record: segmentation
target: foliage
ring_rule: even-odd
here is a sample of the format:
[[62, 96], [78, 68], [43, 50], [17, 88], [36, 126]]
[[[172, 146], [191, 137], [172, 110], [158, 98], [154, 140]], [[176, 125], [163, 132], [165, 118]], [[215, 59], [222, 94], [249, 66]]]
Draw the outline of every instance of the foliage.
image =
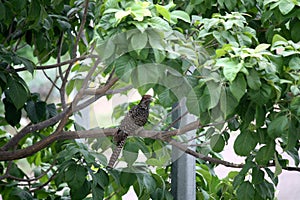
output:
[[[120, 162], [127, 164], [122, 170], [106, 169], [108, 151], [112, 148], [111, 137], [93, 136], [76, 122], [73, 116], [86, 106], [105, 96], [109, 99], [116, 93], [127, 93], [130, 85], [142, 95], [152, 90], [156, 100], [151, 107], [151, 113], [145, 129], [156, 131], [168, 130], [174, 125], [170, 113], [174, 104], [182, 99], [186, 99], [186, 106], [189, 112], [197, 116], [201, 122], [195, 127], [197, 136], [193, 141], [197, 147], [194, 155], [204, 158], [197, 161], [196, 172], [197, 199], [273, 199], [279, 176], [283, 169], [291, 170], [289, 160], [280, 154], [285, 151], [295, 162], [294, 170], [299, 171], [300, 107], [300, 33], [299, 2], [284, 0], [273, 1], [205, 0], [183, 1], [179, 0], [169, 1], [115, 0], [93, 1], [73, 0], [35, 1], [13, 0], [0, 2], [0, 92], [3, 103], [0, 107], [0, 173], [0, 190], [3, 199], [50, 199], [61, 198], [84, 199], [101, 199], [105, 198], [120, 199], [132, 188], [140, 199], [173, 199], [170, 189], [171, 149], [166, 138], [130, 137], [126, 142]], [[236, 154], [245, 157], [244, 165], [233, 165], [242, 168], [239, 172], [231, 171], [225, 179], [219, 179], [213, 172], [217, 164], [223, 164], [220, 154], [236, 130], [239, 134], [234, 140], [233, 148]], [[33, 79], [41, 79], [39, 71], [43, 71], [51, 86], [48, 96], [44, 97], [30, 88], [24, 74], [29, 73]], [[114, 119], [121, 119], [124, 114], [135, 102], [116, 106], [113, 115]], [[188, 140], [183, 134], [171, 138], [187, 144]], [[48, 97], [58, 90], [59, 96], [54, 103]], [[50, 79], [49, 70], [56, 70], [56, 77]], [[87, 143], [66, 139], [85, 138]], [[138, 154], [145, 156], [145, 162], [139, 162]], [[24, 165], [34, 169], [32, 174], [24, 169]], [[104, 132], [109, 135], [110, 128], [104, 127]], [[15, 135], [10, 132], [11, 126], [16, 131]]]

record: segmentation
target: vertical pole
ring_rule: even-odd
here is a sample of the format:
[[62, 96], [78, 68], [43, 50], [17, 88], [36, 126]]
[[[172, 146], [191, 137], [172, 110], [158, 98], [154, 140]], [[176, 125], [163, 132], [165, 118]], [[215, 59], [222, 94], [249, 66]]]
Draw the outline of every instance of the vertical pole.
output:
[[[172, 158], [171, 181], [171, 190], [173, 197], [177, 200], [196, 200], [196, 187], [195, 158], [192, 156], [187, 154], [175, 147], [172, 147]], [[196, 117], [190, 114], [186, 114], [188, 115], [183, 116], [179, 122], [174, 125], [175, 128], [179, 128], [191, 122], [196, 120]], [[185, 98], [179, 102], [179, 107], [172, 117], [174, 120], [181, 116], [181, 115], [187, 111], [185, 104]], [[187, 140], [195, 136], [196, 130], [192, 130], [185, 134]]]

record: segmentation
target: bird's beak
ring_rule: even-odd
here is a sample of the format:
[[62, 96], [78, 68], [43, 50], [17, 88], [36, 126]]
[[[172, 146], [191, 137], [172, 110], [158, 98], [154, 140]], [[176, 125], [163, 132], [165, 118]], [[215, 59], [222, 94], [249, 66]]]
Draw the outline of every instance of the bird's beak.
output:
[[151, 103], [153, 100], [153, 98], [149, 98], [148, 100], [147, 98], [147, 102]]

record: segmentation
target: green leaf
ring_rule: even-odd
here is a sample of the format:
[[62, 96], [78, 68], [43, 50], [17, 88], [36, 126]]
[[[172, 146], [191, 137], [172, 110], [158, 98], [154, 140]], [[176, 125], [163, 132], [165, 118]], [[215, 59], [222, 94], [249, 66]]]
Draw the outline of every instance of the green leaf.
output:
[[30, 200], [34, 199], [31, 194], [27, 191], [26, 191], [23, 189], [21, 189], [17, 187], [16, 187], [12, 189], [9, 193], [8, 199], [17, 200]]
[[134, 183], [137, 179], [137, 175], [133, 173], [129, 172], [122, 171], [119, 178], [120, 180], [121, 187], [122, 186], [126, 188], [128, 188], [134, 184]]
[[287, 40], [285, 38], [278, 34], [275, 34], [272, 39], [272, 45], [273, 45], [278, 42], [287, 42]]
[[104, 189], [100, 187], [97, 185], [92, 185], [91, 187], [93, 200], [105, 199], [104, 198]]
[[233, 118], [228, 121], [228, 127], [231, 131], [235, 131], [239, 129], [238, 128], [240, 127], [240, 124], [237, 118], [235, 118], [237, 117]]
[[208, 109], [214, 108], [219, 102], [221, 96], [221, 92], [222, 86], [221, 87], [220, 83], [217, 83], [213, 81], [209, 81], [206, 83], [207, 87], [207, 92], [204, 93], [209, 96], [210, 100], [210, 104], [208, 105]]
[[[287, 138], [288, 136], [286, 147], [284, 149], [285, 151], [289, 151], [290, 149], [290, 152], [288, 152], [289, 155], [293, 157], [296, 163], [300, 161], [297, 161], [297, 159], [299, 159], [298, 152], [293, 152], [295, 151], [295, 147], [297, 147], [297, 144], [300, 137], [300, 132], [297, 130], [300, 130], [296, 128], [299, 121], [294, 118], [290, 118], [292, 119], [289, 121], [288, 133]], [[295, 159], [296, 156], [298, 156], [298, 158]]]
[[109, 39], [101, 44], [97, 45], [97, 52], [103, 61], [109, 58], [114, 55], [115, 49], [115, 43], [114, 45], [113, 40], [114, 39], [110, 38]]
[[41, 7], [38, 1], [33, 1], [30, 3], [30, 7], [28, 15], [28, 20], [37, 21], [39, 20], [41, 9]]
[[264, 168], [270, 178], [276, 187], [278, 184], [278, 177], [275, 177], [273, 171], [269, 168]]
[[217, 66], [223, 67], [223, 73], [226, 79], [231, 82], [235, 79], [237, 75], [241, 70], [243, 68], [243, 64], [241, 63], [239, 63], [231, 59], [227, 58], [222, 58], [217, 60], [216, 65]]
[[156, 187], [156, 183], [152, 176], [151, 176], [148, 174], [144, 174], [143, 177], [143, 183], [147, 191], [147, 192], [151, 193], [155, 191]]
[[282, 173], [282, 166], [281, 166], [277, 156], [275, 153], [275, 160], [274, 158], [275, 162], [275, 169], [274, 176], [276, 177]]
[[75, 80], [76, 79], [71, 79], [73, 80], [68, 81], [66, 88], [66, 91], [67, 95], [70, 95], [74, 88]]
[[300, 88], [299, 90], [300, 87], [297, 85], [292, 85], [290, 88], [291, 91], [294, 96], [296, 96], [300, 94]]
[[159, 65], [147, 64], [143, 64], [145, 65], [140, 65], [137, 67], [132, 71], [132, 75], [131, 77], [133, 85], [137, 88], [148, 84], [156, 84], [160, 82], [160, 80], [164, 74], [163, 73], [164, 69]]
[[157, 49], [153, 49], [154, 56], [155, 58], [155, 62], [157, 63], [161, 63], [165, 60], [166, 56], [166, 55], [165, 51], [162, 51]]
[[47, 111], [49, 115], [49, 118], [51, 118], [57, 115], [58, 113], [56, 107], [54, 103], [50, 104], [47, 104]]
[[290, 104], [290, 108], [293, 113], [295, 113], [296, 116], [300, 116], [300, 97], [296, 97], [294, 98], [293, 98]]
[[68, 22], [64, 20], [57, 19], [59, 29], [62, 31], [66, 31], [71, 28], [71, 24]]
[[35, 68], [35, 64], [30, 60], [29, 59], [18, 56], [17, 58], [25, 67], [32, 75], [33, 73], [33, 72]]
[[266, 166], [268, 164], [269, 160], [271, 160], [272, 159], [275, 152], [275, 146], [274, 142], [272, 142], [260, 148], [256, 155], [255, 159], [258, 164], [261, 165]]
[[147, 158], [146, 164], [153, 166], [156, 166], [161, 167], [165, 164], [159, 160], [155, 158], [149, 158], [148, 160]]
[[169, 107], [173, 105], [176, 99], [176, 98], [173, 92], [169, 89], [165, 89], [164, 91], [158, 94], [158, 96], [160, 104], [166, 107]]
[[257, 46], [256, 47], [254, 50], [256, 53], [259, 52], [260, 52], [264, 51], [270, 47], [270, 44], [260, 44]]
[[263, 126], [265, 122], [265, 118], [266, 114], [265, 107], [260, 105], [256, 105], [256, 109], [255, 116], [256, 121], [255, 121], [256, 123], [256, 127], [259, 127]]
[[145, 17], [149, 16], [150, 18], [152, 15], [149, 9], [148, 8], [148, 7], [150, 3], [149, 2], [145, 2], [135, 1], [137, 2], [132, 2], [130, 8], [131, 12], [132, 10], [131, 15], [132, 15], [134, 20], [141, 21], [143, 21]]
[[122, 10], [114, 10], [118, 12], [115, 13], [115, 18], [117, 19], [118, 23], [120, 23], [122, 19], [131, 14], [131, 11], [129, 10], [126, 11]]
[[136, 67], [136, 63], [134, 59], [130, 56], [125, 54], [125, 55], [122, 56], [115, 60], [115, 72], [117, 76], [121, 79], [126, 82], [129, 82], [130, 76], [132, 72], [132, 70]]
[[283, 136], [288, 129], [289, 122], [288, 117], [284, 115], [285, 116], [281, 116], [277, 117], [273, 120], [271, 122], [268, 126], [268, 127], [267, 131], [269, 136], [274, 139], [281, 136], [282, 134]]
[[212, 136], [210, 140], [210, 145], [213, 151], [218, 153], [222, 151], [223, 150], [225, 145], [225, 141], [221, 134], [216, 134]]
[[167, 9], [163, 6], [156, 4], [155, 7], [158, 13], [162, 15], [166, 20], [170, 21], [171, 17], [171, 15], [169, 11], [167, 10], [169, 9]]
[[5, 7], [1, 1], [0, 4], [0, 13], [2, 13], [2, 15], [0, 15], [0, 20], [1, 20], [5, 19], [5, 15], [6, 17], [5, 12]]
[[20, 121], [21, 117], [21, 110], [16, 109], [14, 105], [7, 100], [7, 98], [4, 98], [3, 100], [5, 112], [5, 119], [7, 122], [8, 123], [12, 126], [16, 126]]
[[104, 171], [105, 170], [99, 169], [97, 173], [93, 175], [94, 179], [93, 177], [93, 181], [96, 181], [98, 185], [99, 184], [101, 187], [101, 188], [105, 189], [108, 186], [109, 182], [109, 178], [108, 174]]
[[45, 102], [40, 102], [28, 101], [26, 104], [25, 109], [29, 118], [30, 119], [32, 123], [37, 123], [42, 121], [46, 119], [47, 117], [47, 106]]
[[135, 143], [136, 142], [132, 142], [132, 140], [127, 140], [123, 149], [123, 153], [122, 155], [125, 160], [128, 164], [130, 167], [135, 162], [138, 157], [139, 148], [138, 147]]
[[267, 84], [263, 84], [260, 88], [259, 90], [249, 90], [248, 94], [249, 94], [250, 99], [258, 105], [264, 106], [263, 105], [265, 104], [271, 99], [274, 97], [273, 89], [272, 86], [271, 86]]
[[199, 98], [201, 95], [201, 90], [202, 90], [200, 86], [198, 84], [196, 87], [191, 90], [190, 91], [187, 96], [186, 105], [189, 112], [194, 115], [199, 116], [200, 112]]
[[136, 187], [135, 191], [137, 192], [138, 190], [138, 193], [137, 193], [139, 197], [141, 196], [144, 189], [145, 188], [143, 180], [143, 174], [136, 174], [137, 180], [137, 185], [140, 187]]
[[226, 118], [234, 113], [235, 110], [238, 105], [238, 101], [236, 99], [229, 90], [230, 89], [226, 88], [223, 87], [221, 91], [220, 107], [223, 114], [223, 117]]
[[70, 195], [72, 200], [74, 199], [75, 200], [81, 200], [83, 199], [90, 193], [91, 185], [89, 181], [85, 180], [83, 184], [79, 187], [78, 188], [74, 188], [72, 187], [70, 191]]
[[175, 10], [171, 12], [171, 19], [180, 19], [188, 23], [191, 23], [190, 16], [188, 15], [189, 14], [181, 10]]
[[164, 50], [164, 45], [165, 45], [163, 41], [163, 39], [159, 32], [158, 32], [154, 30], [149, 30], [147, 31], [148, 33], [148, 38], [150, 46], [154, 49]]
[[300, 160], [299, 154], [297, 149], [295, 147], [291, 149], [286, 151], [286, 152], [289, 156], [293, 158], [294, 161], [296, 166], [299, 166]]
[[251, 89], [256, 90], [258, 90], [260, 88], [261, 84], [260, 78], [258, 73], [253, 69], [251, 69], [248, 76], [246, 76], [248, 85]]
[[202, 112], [200, 111], [205, 112], [207, 109], [208, 111], [208, 109], [211, 104], [211, 98], [208, 90], [206, 86], [203, 92], [203, 93], [199, 99], [199, 102], [198, 105], [199, 103], [200, 113]]
[[230, 83], [230, 90], [233, 95], [237, 100], [237, 101], [241, 101], [240, 100], [244, 95], [246, 91], [246, 86], [247, 88], [246, 82], [244, 76], [240, 73], [239, 73], [232, 83], [231, 85]]
[[86, 168], [80, 165], [78, 165], [74, 163], [72, 163], [68, 168], [65, 173], [65, 180], [70, 188], [75, 190], [79, 190], [84, 184], [86, 180], [86, 177], [87, 173]]
[[[298, 57], [292, 57], [290, 61], [289, 60], [289, 65], [290, 69], [295, 70], [300, 70], [300, 58]], [[299, 34], [300, 36], [300, 33]]]
[[250, 153], [255, 147], [257, 143], [254, 136], [252, 132], [248, 131], [242, 131], [237, 137], [234, 143], [234, 150], [237, 155], [244, 156], [248, 156]]
[[256, 185], [262, 183], [264, 180], [264, 171], [263, 171], [259, 168], [258, 167], [254, 167], [252, 170], [252, 183]]
[[293, 26], [291, 28], [291, 36], [293, 41], [298, 42], [300, 41], [300, 32], [298, 27], [300, 27], [300, 22], [298, 19], [296, 22], [289, 26]]
[[263, 181], [265, 182], [258, 184], [260, 185], [256, 185], [256, 190], [258, 193], [262, 198], [263, 199], [274, 199], [274, 192], [275, 192], [273, 184], [270, 183], [266, 181]]
[[171, 28], [168, 22], [163, 19], [159, 17], [152, 17], [149, 21], [150, 26], [155, 29], [161, 30], [165, 30], [167, 31], [171, 30]]
[[132, 50], [136, 51], [139, 55], [140, 50], [142, 50], [147, 44], [148, 40], [147, 33], [145, 32], [141, 33], [134, 34], [131, 38], [131, 44]]
[[17, 110], [23, 107], [26, 101], [27, 101], [28, 93], [25, 87], [24, 87], [22, 83], [21, 83], [17, 80], [13, 78], [9, 78], [8, 81], [7, 87], [8, 87], [5, 92], [6, 95], [12, 103], [13, 103]]
[[255, 190], [252, 184], [248, 181], [246, 181], [241, 184], [237, 190], [237, 198], [243, 200], [250, 200], [254, 199]]
[[285, 0], [281, 0], [279, 4], [279, 9], [282, 14], [285, 15], [289, 13], [290, 13], [291, 10], [295, 7], [295, 3], [293, 1]]

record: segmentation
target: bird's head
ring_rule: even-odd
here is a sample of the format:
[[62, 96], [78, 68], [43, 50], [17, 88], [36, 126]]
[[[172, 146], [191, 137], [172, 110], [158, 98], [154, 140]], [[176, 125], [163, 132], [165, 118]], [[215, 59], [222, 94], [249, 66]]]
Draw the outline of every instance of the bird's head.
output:
[[139, 104], [143, 107], [149, 107], [149, 103], [150, 104], [152, 100], [152, 96], [150, 95], [143, 95], [141, 100]]

